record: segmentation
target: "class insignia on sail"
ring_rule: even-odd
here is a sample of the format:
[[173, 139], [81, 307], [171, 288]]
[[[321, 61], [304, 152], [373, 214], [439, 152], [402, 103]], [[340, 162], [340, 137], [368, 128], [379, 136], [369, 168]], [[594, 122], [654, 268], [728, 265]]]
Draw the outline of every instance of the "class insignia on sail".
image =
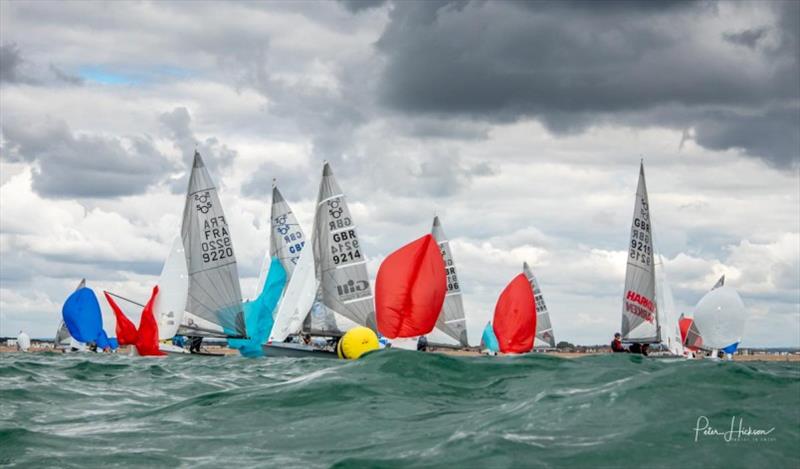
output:
[[447, 288], [447, 278], [441, 253], [434, 237], [428, 234], [404, 246], [387, 256], [380, 266], [376, 279], [375, 298], [375, 307], [379, 332], [390, 339], [418, 337], [430, 333], [433, 329], [443, 305]]

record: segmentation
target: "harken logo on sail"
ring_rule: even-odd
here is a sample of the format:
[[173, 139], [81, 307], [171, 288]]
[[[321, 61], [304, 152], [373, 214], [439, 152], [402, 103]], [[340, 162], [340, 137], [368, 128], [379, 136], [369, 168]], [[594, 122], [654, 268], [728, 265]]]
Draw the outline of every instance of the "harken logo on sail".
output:
[[365, 293], [369, 291], [369, 282], [365, 280], [353, 281], [355, 280], [350, 280], [343, 285], [337, 285], [338, 294], [341, 301], [345, 301], [362, 297]]
[[631, 290], [629, 290], [626, 295], [626, 311], [639, 317], [651, 323], [654, 322], [654, 317], [653, 313], [655, 309], [655, 305], [650, 299]]

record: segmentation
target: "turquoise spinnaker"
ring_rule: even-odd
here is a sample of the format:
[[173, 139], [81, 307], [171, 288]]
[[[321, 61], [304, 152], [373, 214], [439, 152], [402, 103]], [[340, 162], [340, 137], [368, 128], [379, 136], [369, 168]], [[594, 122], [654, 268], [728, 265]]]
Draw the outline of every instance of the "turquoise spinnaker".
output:
[[228, 339], [228, 346], [239, 350], [241, 355], [247, 357], [258, 357], [263, 356], [262, 344], [266, 342], [274, 323], [273, 313], [278, 303], [286, 283], [287, 275], [278, 257], [272, 257], [267, 277], [264, 285], [258, 297], [252, 301], [248, 301], [243, 304], [245, 322], [248, 339]]
[[481, 342], [484, 348], [496, 353], [499, 352], [499, 344], [493, 329], [491, 322], [489, 322], [484, 329]]

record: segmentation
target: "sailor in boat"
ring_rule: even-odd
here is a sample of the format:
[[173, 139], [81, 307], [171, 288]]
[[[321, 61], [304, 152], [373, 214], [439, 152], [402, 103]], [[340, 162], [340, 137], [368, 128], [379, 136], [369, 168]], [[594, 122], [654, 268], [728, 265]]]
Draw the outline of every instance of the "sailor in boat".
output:
[[203, 337], [193, 336], [195, 337], [189, 337], [190, 348], [189, 349], [190, 353], [200, 353], [200, 349], [203, 339]]
[[417, 343], [417, 351], [426, 352], [428, 349], [428, 342], [426, 336], [420, 336]]
[[617, 333], [615, 333], [613, 341], [611, 342], [611, 346], [612, 352], [618, 353], [623, 352], [628, 352], [628, 350], [624, 348], [624, 347], [621, 340], [622, 336], [618, 331]]
[[635, 343], [631, 344], [628, 350], [631, 353], [640, 354], [646, 356], [648, 355], [649, 351], [649, 344], [646, 344]]

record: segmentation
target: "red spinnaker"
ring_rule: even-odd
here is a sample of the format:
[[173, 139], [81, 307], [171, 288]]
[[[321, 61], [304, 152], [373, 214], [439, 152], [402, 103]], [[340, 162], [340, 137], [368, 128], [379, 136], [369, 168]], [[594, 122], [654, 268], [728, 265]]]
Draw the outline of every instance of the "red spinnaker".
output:
[[433, 236], [428, 234], [402, 247], [387, 257], [380, 266], [376, 279], [375, 292], [376, 318], [379, 332], [389, 338], [404, 338], [420, 336], [430, 333], [433, 329], [442, 307], [447, 289], [444, 263], [437, 243]]
[[518, 274], [507, 286], [501, 294], [497, 302], [492, 323], [501, 353], [526, 353], [532, 351], [536, 327], [536, 311], [535, 302], [531, 285], [524, 274]]
[[153, 313], [153, 304], [159, 290], [157, 284], [153, 289], [152, 295], [143, 310], [138, 331], [138, 339], [136, 343], [137, 352], [142, 356], [159, 356], [165, 354], [159, 350], [158, 335], [158, 325]]
[[686, 343], [687, 336], [689, 329], [693, 322], [693, 319], [682, 316], [679, 320], [679, 326], [681, 335], [682, 343]]
[[132, 322], [127, 318], [113, 299], [108, 292], [103, 292], [116, 317], [116, 325], [115, 329], [117, 338], [119, 345], [131, 345], [136, 343], [138, 338], [138, 333], [136, 328]]

